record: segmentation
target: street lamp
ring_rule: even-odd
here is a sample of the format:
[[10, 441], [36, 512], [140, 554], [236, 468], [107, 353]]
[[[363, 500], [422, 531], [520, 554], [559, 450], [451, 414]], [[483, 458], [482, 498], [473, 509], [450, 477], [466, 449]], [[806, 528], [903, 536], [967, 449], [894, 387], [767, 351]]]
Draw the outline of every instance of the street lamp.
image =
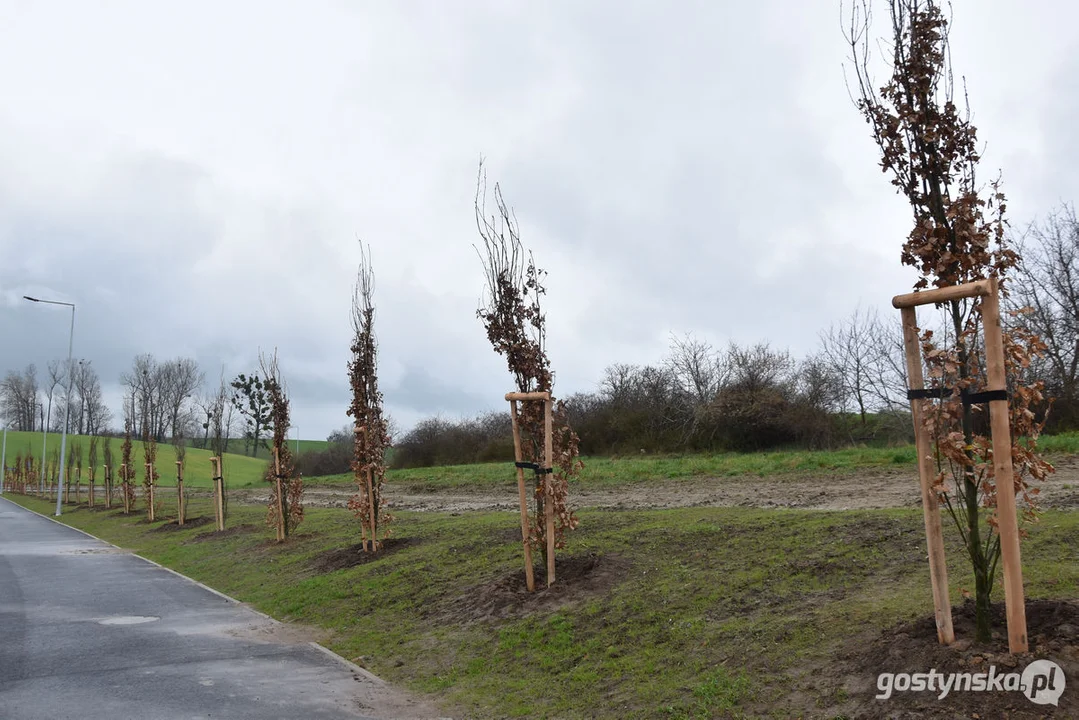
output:
[[67, 401], [66, 405], [60, 452], [60, 463], [55, 514], [58, 517], [62, 515], [62, 503], [66, 455], [66, 436], [68, 428], [70, 409], [70, 400], [73, 378], [72, 355], [75, 312], [75, 304], [65, 302], [40, 299], [24, 295], [24, 299], [32, 302], [66, 306], [71, 308], [71, 322], [69, 340]]

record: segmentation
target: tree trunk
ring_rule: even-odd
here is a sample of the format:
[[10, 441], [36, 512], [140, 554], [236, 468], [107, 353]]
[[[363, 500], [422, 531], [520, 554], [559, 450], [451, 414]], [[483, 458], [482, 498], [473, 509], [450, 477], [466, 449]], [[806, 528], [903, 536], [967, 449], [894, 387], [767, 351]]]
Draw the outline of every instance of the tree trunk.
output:
[[[991, 640], [991, 629], [990, 608], [992, 587], [989, 578], [989, 564], [980, 538], [980, 509], [978, 488], [972, 468], [964, 471], [963, 481], [967, 520], [967, 548], [975, 578], [975, 607], [976, 641], [987, 642]], [[968, 355], [965, 343], [961, 338], [962, 328], [961, 302], [954, 299], [951, 303], [951, 318], [957, 342], [960, 379], [965, 380], [969, 378]], [[963, 404], [962, 424], [965, 446], [971, 448], [973, 440], [973, 413], [970, 405]], [[973, 452], [969, 448], [966, 453], [973, 464]]]

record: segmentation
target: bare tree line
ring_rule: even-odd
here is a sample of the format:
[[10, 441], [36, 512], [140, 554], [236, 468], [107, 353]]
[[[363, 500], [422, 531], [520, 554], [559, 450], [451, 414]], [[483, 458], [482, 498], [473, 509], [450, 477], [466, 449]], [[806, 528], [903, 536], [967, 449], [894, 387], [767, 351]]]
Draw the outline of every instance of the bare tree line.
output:
[[52, 361], [47, 368], [47, 376], [39, 382], [36, 365], [30, 364], [23, 370], [9, 371], [0, 385], [0, 416], [7, 427], [15, 430], [60, 432], [65, 420], [65, 407], [70, 431], [75, 434], [97, 435], [108, 431], [113, 416], [104, 401], [100, 378], [89, 360], [74, 360], [69, 379], [66, 361]]
[[[206, 389], [205, 374], [194, 359], [181, 357], [161, 362], [149, 353], [135, 356], [130, 369], [122, 373], [119, 379], [123, 394], [121, 411], [118, 417], [121, 423], [130, 422], [134, 436], [147, 436], [159, 442], [166, 439], [187, 438], [194, 444], [207, 447], [216, 436], [222, 438], [226, 448], [229, 439], [242, 433], [240, 419], [233, 406], [231, 390], [223, 375], [218, 386]], [[70, 379], [66, 361], [57, 360], [49, 363], [43, 376], [33, 363], [22, 370], [9, 371], [0, 383], [0, 420], [11, 430], [61, 432], [65, 419], [65, 406], [68, 411], [68, 433], [80, 435], [119, 435], [120, 431], [113, 427], [114, 415], [106, 403], [100, 377], [90, 360], [72, 361]]]
[[185, 429], [193, 423], [196, 394], [204, 383], [205, 375], [192, 358], [178, 358], [167, 361], [157, 361], [152, 354], [141, 354], [136, 357], [130, 370], [123, 373], [120, 379], [125, 390], [124, 403], [124, 417], [131, 421], [133, 430], [138, 436], [150, 436], [157, 442], [179, 435], [188, 435]]

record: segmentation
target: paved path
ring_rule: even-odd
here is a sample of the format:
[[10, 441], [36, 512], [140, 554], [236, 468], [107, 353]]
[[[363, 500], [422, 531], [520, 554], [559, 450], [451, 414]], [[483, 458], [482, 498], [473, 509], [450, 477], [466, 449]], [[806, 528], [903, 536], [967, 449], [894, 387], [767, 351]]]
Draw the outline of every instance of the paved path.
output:
[[281, 624], [145, 560], [0, 499], [0, 717], [9, 720], [97, 720], [189, 718], [296, 719], [431, 717], [435, 712], [300, 637]]

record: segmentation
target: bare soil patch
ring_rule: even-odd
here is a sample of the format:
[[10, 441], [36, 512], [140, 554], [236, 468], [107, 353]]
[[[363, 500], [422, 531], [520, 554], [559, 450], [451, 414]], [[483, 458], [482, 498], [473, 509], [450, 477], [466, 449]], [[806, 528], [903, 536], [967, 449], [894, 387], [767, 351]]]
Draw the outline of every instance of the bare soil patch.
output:
[[556, 581], [551, 587], [546, 587], [546, 570], [538, 565], [534, 569], [535, 591], [530, 593], [527, 589], [524, 568], [503, 575], [485, 583], [468, 587], [439, 605], [433, 612], [436, 620], [459, 625], [524, 617], [537, 613], [546, 613], [588, 599], [605, 595], [625, 578], [630, 562], [618, 554], [585, 553], [573, 555], [559, 555], [556, 560]]
[[[858, 718], [1012, 718], [1016, 720], [1053, 717], [1079, 718], [1079, 687], [1075, 687], [1079, 674], [1079, 602], [1035, 600], [1027, 601], [1026, 610], [1031, 653], [1019, 656], [1010, 656], [1006, 639], [1003, 603], [993, 605], [994, 638], [991, 642], [983, 644], [969, 642], [975, 634], [973, 601], [968, 600], [965, 604], [952, 610], [957, 642], [951, 647], [938, 644], [934, 619], [930, 616], [891, 628], [868, 642], [856, 643], [840, 652], [836, 669], [846, 676], [833, 678], [849, 695], [854, 707], [846, 706]], [[1049, 659], [1061, 667], [1069, 683], [1059, 701], [1059, 706], [1034, 704], [1019, 691], [985, 692], [955, 691], [940, 700], [938, 692], [895, 692], [886, 700], [877, 700], [877, 678], [880, 673], [927, 673], [934, 668], [939, 673], [985, 673], [994, 665], [997, 674], [1020, 672], [1035, 659]]]
[[183, 530], [195, 527], [198, 527], [209, 524], [215, 520], [207, 516], [199, 516], [192, 518], [186, 518], [183, 526], [178, 525], [178, 521], [175, 519], [168, 521], [162, 525], [151, 530], [151, 532], [158, 532]]
[[365, 552], [362, 543], [358, 543], [345, 548], [332, 549], [321, 553], [315, 556], [310, 563], [310, 568], [317, 574], [327, 573], [377, 561], [382, 559], [418, 541], [414, 538], [395, 538], [391, 537], [382, 541], [382, 547], [377, 553]]
[[[570, 505], [575, 508], [602, 508], [623, 510], [692, 507], [737, 507], [845, 510], [915, 507], [920, 506], [920, 493], [916, 467], [898, 469], [826, 474], [716, 477], [698, 477], [678, 479], [660, 479], [607, 488], [570, 488]], [[517, 511], [516, 490], [496, 491], [487, 486], [472, 492], [456, 489], [444, 492], [435, 491], [428, 485], [419, 488], [413, 483], [386, 483], [386, 496], [394, 509], [425, 512]], [[1040, 504], [1044, 509], [1079, 509], [1079, 456], [1053, 457], [1056, 472], [1041, 485]], [[305, 504], [314, 507], [345, 508], [353, 492], [351, 487], [308, 485], [305, 490]], [[259, 504], [268, 502], [268, 491], [260, 487], [231, 491], [230, 497], [244, 503]]]

